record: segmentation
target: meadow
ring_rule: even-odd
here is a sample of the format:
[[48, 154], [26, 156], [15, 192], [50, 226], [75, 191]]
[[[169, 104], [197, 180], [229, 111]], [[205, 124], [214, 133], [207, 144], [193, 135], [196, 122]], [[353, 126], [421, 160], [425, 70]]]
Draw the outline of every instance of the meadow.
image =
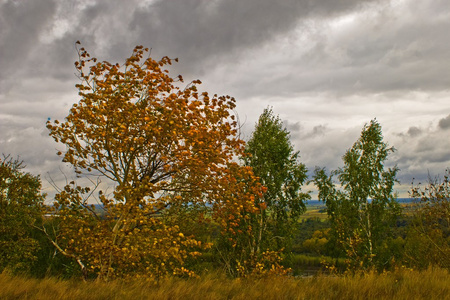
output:
[[309, 219], [310, 218], [316, 218], [321, 220], [325, 220], [327, 219], [326, 206], [323, 204], [316, 204], [312, 205], [307, 205], [306, 207], [307, 209], [305, 213], [301, 215], [299, 219], [300, 221]]
[[168, 278], [155, 283], [144, 280], [123, 281], [119, 280], [108, 282], [93, 281], [85, 282], [78, 280], [62, 280], [54, 277], [40, 279], [12, 276], [6, 273], [0, 274], [0, 299], [438, 299], [442, 300], [450, 299], [450, 274], [446, 269], [430, 268], [423, 271], [415, 271], [404, 269], [380, 274], [371, 272], [359, 275], [342, 275], [338, 276], [322, 275], [311, 277], [280, 277], [231, 279], [223, 275], [217, 274], [208, 274], [197, 279]]

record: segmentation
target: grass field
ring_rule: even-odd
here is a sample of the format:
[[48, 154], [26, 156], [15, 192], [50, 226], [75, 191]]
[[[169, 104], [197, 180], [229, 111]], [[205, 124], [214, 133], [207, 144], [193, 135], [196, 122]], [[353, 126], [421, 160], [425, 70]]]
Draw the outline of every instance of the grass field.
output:
[[106, 283], [102, 282], [86, 282], [71, 280], [64, 281], [55, 278], [37, 279], [30, 279], [11, 276], [7, 274], [0, 274], [0, 299], [184, 299], [306, 299], [441, 299], [450, 299], [450, 275], [447, 270], [439, 269], [429, 269], [421, 272], [406, 270], [400, 270], [393, 273], [381, 274], [372, 273], [356, 276], [329, 276], [321, 275], [309, 278], [278, 277], [263, 279], [230, 279], [220, 275], [208, 275], [199, 279], [185, 279], [173, 278], [155, 283], [139, 280], [128, 282], [118, 280]]
[[327, 218], [327, 214], [325, 210], [327, 206], [323, 205], [307, 205], [307, 209], [305, 213], [300, 216], [300, 221], [305, 220], [311, 218], [317, 218], [321, 220], [325, 220]]
[[[327, 219], [326, 206], [325, 204], [308, 204], [306, 207], [306, 212], [300, 216], [300, 221], [305, 220], [311, 218], [319, 218], [317, 219], [323, 220]], [[409, 202], [407, 203], [401, 203], [402, 210], [404, 215], [411, 215], [412, 211], [415, 209], [416, 205], [417, 204]]]

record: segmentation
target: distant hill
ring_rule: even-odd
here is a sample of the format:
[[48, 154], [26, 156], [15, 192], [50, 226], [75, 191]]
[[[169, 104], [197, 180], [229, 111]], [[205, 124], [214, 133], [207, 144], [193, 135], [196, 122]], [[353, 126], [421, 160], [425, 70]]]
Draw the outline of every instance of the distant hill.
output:
[[[403, 204], [413, 203], [413, 202], [417, 200], [413, 198], [397, 198], [397, 202]], [[318, 206], [325, 205], [325, 203], [319, 200], [308, 200], [307, 203], [308, 206]]]

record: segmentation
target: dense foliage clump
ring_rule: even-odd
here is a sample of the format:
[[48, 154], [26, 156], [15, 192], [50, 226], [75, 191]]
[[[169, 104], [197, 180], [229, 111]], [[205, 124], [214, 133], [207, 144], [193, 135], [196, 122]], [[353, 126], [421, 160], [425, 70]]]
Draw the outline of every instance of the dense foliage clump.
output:
[[21, 160], [14, 159], [9, 156], [4, 156], [0, 161], [0, 272], [4, 270], [5, 268], [13, 272], [22, 272], [29, 271], [34, 263], [37, 259], [37, 253], [39, 249], [39, 242], [36, 238], [33, 226], [39, 225], [42, 221], [42, 206], [45, 195], [41, 194], [41, 183], [39, 177], [24, 171], [25, 166]]

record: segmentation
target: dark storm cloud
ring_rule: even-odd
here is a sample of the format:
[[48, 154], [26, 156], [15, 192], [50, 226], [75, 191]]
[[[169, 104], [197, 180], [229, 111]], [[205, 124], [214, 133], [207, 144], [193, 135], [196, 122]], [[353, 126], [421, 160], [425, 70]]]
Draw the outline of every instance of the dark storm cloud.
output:
[[[81, 40], [86, 48], [102, 59], [123, 60], [137, 43], [153, 48], [157, 55], [167, 55], [183, 58], [183, 70], [199, 70], [202, 63], [225, 54], [234, 56], [236, 49], [244, 49], [250, 45], [254, 46], [269, 40], [272, 36], [293, 28], [300, 18], [310, 14], [335, 13], [352, 7], [356, 1], [344, 1], [337, 6], [334, 1], [324, 1], [319, 5], [301, 1], [180, 1], [154, 1], [146, 6], [140, 1], [56, 1], [45, 0], [11, 1], [0, 2], [0, 46], [1, 52], [0, 67], [2, 71], [0, 75], [0, 88], [10, 87], [13, 75], [26, 64], [28, 73], [19, 76], [36, 76], [45, 69], [46, 75], [55, 77], [68, 76], [64, 71], [73, 63], [75, 51], [73, 46], [76, 40]], [[54, 30], [64, 31], [45, 43], [45, 36], [55, 35]]]
[[52, 20], [56, 7], [54, 1], [42, 0], [29, 0], [27, 1], [7, 1], [0, 4], [0, 47], [1, 51], [0, 56], [0, 93], [9, 87], [7, 83], [13, 80], [13, 76], [16, 71], [20, 69], [21, 64], [36, 47], [39, 42], [39, 34]]
[[[324, 16], [298, 28], [293, 37], [296, 52], [283, 53], [282, 49], [273, 44], [274, 51], [265, 48], [256, 54], [258, 59], [246, 64], [241, 69], [239, 65], [231, 65], [222, 72], [245, 72], [244, 68], [250, 68], [254, 71], [252, 79], [254, 84], [231, 78], [230, 86], [237, 86], [248, 95], [262, 94], [266, 95], [276, 95], [281, 91], [293, 95], [328, 91], [332, 94], [344, 96], [357, 94], [364, 95], [383, 93], [418, 91], [438, 91], [447, 90], [450, 85], [450, 47], [448, 31], [450, 24], [448, 13], [450, 9], [450, 2], [438, 1], [391, 1], [387, 4], [376, 7], [367, 6], [356, 9], [342, 18]], [[260, 60], [264, 55], [279, 56], [278, 60]], [[268, 81], [278, 89], [266, 89]]]
[[[68, 80], [73, 79], [73, 72], [67, 72], [76, 57], [74, 42], [79, 39], [92, 55], [102, 59], [121, 61], [129, 54], [135, 45], [140, 44], [151, 47], [156, 58], [165, 55], [180, 58], [181, 63], [176, 66], [178, 72], [184, 75], [201, 76], [221, 63], [237, 63], [243, 55], [251, 49], [258, 49], [278, 36], [288, 33], [308, 19], [323, 20], [351, 12], [363, 11], [369, 3], [382, 3], [388, 1], [337, 1], [333, 0], [321, 1], [268, 0], [256, 1], [218, 0], [214, 1], [196, 0], [153, 1], [146, 5], [139, 1], [92, 1], [84, 3], [80, 1], [56, 2], [40, 0], [18, 5], [11, 1], [6, 2], [4, 13], [13, 17], [2, 18], [7, 38], [2, 34], [0, 45], [8, 44], [14, 59], [2, 59], [8, 70], [21, 65], [13, 63], [20, 58], [13, 51], [25, 51], [21, 61], [31, 66], [30, 75], [36, 76], [45, 69], [48, 76]], [[371, 64], [380, 59], [394, 47], [393, 40], [382, 41], [378, 38], [367, 38], [364, 30], [348, 33], [354, 35], [357, 42], [350, 46], [347, 42], [342, 46], [324, 40], [316, 43], [309, 56], [302, 57], [298, 63], [304, 65], [308, 73], [301, 71], [293, 75], [289, 70], [297, 67], [294, 57], [283, 76], [291, 76], [291, 80], [276, 76], [271, 79], [274, 84], [287, 85], [295, 84], [294, 90], [341, 89], [357, 86], [362, 90], [370, 89], [372, 84], [377, 84], [372, 78], [377, 77], [380, 86], [395, 86], [396, 82], [388, 76], [389, 83], [384, 82], [378, 71]], [[344, 65], [335, 73], [321, 67], [330, 64], [329, 53], [335, 51], [343, 51], [351, 60], [350, 65]], [[39, 38], [52, 33], [48, 25], [53, 21], [53, 29], [61, 25], [58, 21], [65, 21], [66, 31], [49, 42], [37, 45]], [[13, 39], [13, 28], [18, 28], [20, 41], [8, 42]], [[21, 23], [22, 15], [27, 16], [27, 24]], [[258, 81], [253, 72], [248, 78]], [[241, 90], [252, 91], [246, 84]], [[292, 90], [292, 86], [287, 86], [285, 90]], [[270, 64], [264, 72], [271, 70]], [[380, 24], [372, 24], [374, 28]], [[261, 62], [265, 67], [264, 58]]]
[[450, 60], [450, 45], [448, 31], [450, 27], [450, 2], [446, 0], [413, 1], [409, 0], [325, 0], [321, 1], [301, 0], [246, 0], [157, 0], [63, 1], [41, 0], [0, 0], [0, 148], [7, 153], [21, 156], [34, 173], [59, 173], [60, 160], [55, 154], [58, 147], [47, 135], [45, 124], [46, 118], [63, 119], [72, 104], [78, 100], [73, 63], [77, 57], [75, 46], [77, 39], [95, 57], [113, 62], [123, 62], [137, 44], [152, 48], [152, 57], [157, 59], [164, 55], [180, 58], [180, 62], [171, 67], [175, 74], [181, 74], [188, 80], [199, 78], [205, 82], [203, 89], [236, 97], [238, 111], [249, 135], [260, 112], [269, 105], [281, 116], [291, 134], [291, 139], [301, 153], [303, 161], [310, 167], [317, 165], [333, 169], [341, 166], [343, 154], [358, 138], [362, 125], [375, 116], [390, 121], [383, 129], [387, 142], [399, 149], [392, 157], [402, 170], [402, 178], [424, 176], [429, 169], [434, 175], [446, 167], [450, 143], [447, 138], [450, 116], [443, 118], [442, 111], [449, 112]]
[[[263, 77], [270, 77], [271, 83], [280, 87], [272, 92], [281, 90], [289, 93], [328, 90], [346, 94], [354, 92], [367, 93], [392, 90], [425, 89], [441, 89], [450, 84], [449, 66], [441, 61], [450, 61], [450, 49], [447, 31], [450, 24], [450, 19], [444, 16], [450, 5], [444, 1], [429, 1], [399, 8], [405, 10], [402, 15], [389, 5], [392, 1], [335, 1], [283, 0], [279, 1], [193, 0], [151, 1], [144, 5], [142, 1], [58, 1], [39, 0], [35, 1], [5, 1], [1, 7], [1, 26], [0, 45], [2, 50], [1, 67], [0, 84], [5, 87], [5, 80], [25, 63], [32, 68], [24, 76], [37, 76], [44, 68], [48, 75], [60, 79], [73, 79], [73, 72], [67, 72], [76, 57], [74, 42], [79, 39], [93, 55], [102, 59], [121, 61], [129, 54], [135, 45], [140, 44], [150, 47], [157, 58], [166, 55], [180, 58], [181, 62], [176, 67], [178, 72], [184, 75], [202, 76], [222, 63], [230, 65], [229, 75], [242, 69], [232, 70], [251, 49], [257, 55], [261, 70], [252, 70], [246, 80], [238, 77], [235, 86], [245, 93], [270, 92], [262, 88], [268, 81]], [[300, 27], [303, 34], [309, 35], [302, 47], [311, 49], [302, 55], [289, 55], [271, 52], [256, 52], [267, 43]], [[355, 26], [341, 26], [337, 29], [324, 24], [341, 15], [358, 12], [369, 12], [357, 18]], [[271, 70], [277, 67], [265, 62], [264, 55], [278, 55], [289, 64], [284, 63], [285, 73], [272, 74]], [[48, 26], [59, 27], [58, 20], [68, 27], [63, 33], [46, 43], [38, 43], [43, 36], [52, 33]], [[380, 8], [372, 8], [376, 3]]]
[[215, 61], [224, 56], [228, 59], [235, 60], [239, 57], [240, 51], [259, 46], [272, 39], [276, 35], [290, 31], [301, 21], [306, 18], [333, 15], [341, 13], [370, 1], [297, 1], [289, 0], [273, 1], [269, 0], [257, 1], [245, 1], [233, 0], [211, 1], [197, 0], [191, 1], [178, 0], [174, 1], [158, 1], [145, 8], [135, 11], [129, 29], [141, 37], [143, 41], [149, 41], [154, 48], [162, 48], [169, 54], [184, 58], [183, 64], [191, 68], [198, 68], [197, 64], [213, 59]]

